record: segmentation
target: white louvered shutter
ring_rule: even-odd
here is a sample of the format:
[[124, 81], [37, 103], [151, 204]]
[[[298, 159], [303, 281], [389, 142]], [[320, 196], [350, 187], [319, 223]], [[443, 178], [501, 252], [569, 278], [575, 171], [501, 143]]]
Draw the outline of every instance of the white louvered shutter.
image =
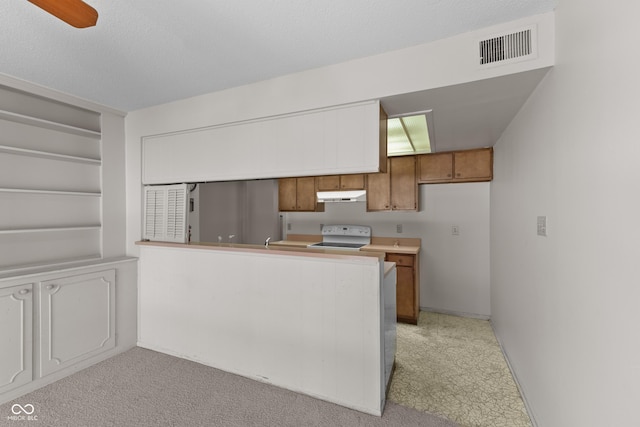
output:
[[187, 205], [188, 192], [187, 184], [179, 184], [175, 185], [146, 186], [144, 193], [144, 217], [145, 221], [143, 230], [143, 239], [154, 241], [160, 241], [184, 243], [187, 242], [187, 222], [188, 218]]

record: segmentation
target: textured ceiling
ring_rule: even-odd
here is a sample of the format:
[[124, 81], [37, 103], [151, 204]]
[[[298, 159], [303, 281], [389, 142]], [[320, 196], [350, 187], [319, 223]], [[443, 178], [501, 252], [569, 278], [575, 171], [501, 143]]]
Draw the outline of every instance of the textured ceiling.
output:
[[25, 0], [3, 0], [0, 5], [0, 73], [38, 84], [125, 111], [132, 110], [353, 59], [420, 44], [523, 17], [553, 10], [557, 0], [274, 0], [84, 0], [100, 12], [97, 27], [76, 29], [53, 17]]

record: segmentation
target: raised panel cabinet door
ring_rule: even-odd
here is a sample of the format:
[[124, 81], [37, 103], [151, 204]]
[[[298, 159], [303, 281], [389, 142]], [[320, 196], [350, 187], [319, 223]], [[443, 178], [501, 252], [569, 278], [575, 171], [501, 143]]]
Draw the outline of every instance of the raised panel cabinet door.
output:
[[454, 162], [455, 174], [454, 179], [457, 181], [488, 181], [492, 179], [492, 157], [493, 150], [489, 148], [485, 149], [462, 151], [454, 153]]
[[396, 288], [397, 317], [399, 321], [415, 323], [416, 316], [415, 307], [414, 276], [414, 272], [413, 267], [401, 266], [396, 266], [397, 281]]
[[302, 178], [297, 178], [297, 193], [296, 191], [297, 199], [297, 211], [315, 211], [317, 198], [316, 191], [315, 177], [306, 177]]
[[32, 326], [33, 288], [32, 284], [19, 285], [0, 289], [0, 394], [30, 382], [33, 378], [32, 361]]
[[400, 157], [394, 157], [390, 158], [390, 172], [391, 194], [391, 204], [392, 210], [417, 210], [417, 190], [418, 190], [416, 178], [416, 161], [415, 156], [402, 156]]
[[365, 187], [365, 179], [364, 174], [354, 174], [352, 175], [344, 175], [340, 176], [340, 190], [363, 190]]
[[449, 153], [441, 153], [418, 155], [418, 183], [430, 183], [451, 181], [453, 178], [453, 153], [447, 152]]
[[317, 177], [318, 191], [335, 191], [340, 189], [340, 175], [331, 175], [329, 176], [321, 176]]
[[40, 339], [39, 376], [44, 376], [115, 347], [115, 270], [102, 271], [40, 282], [40, 312], [39, 335]]
[[383, 211], [391, 209], [390, 178], [390, 174], [387, 172], [379, 172], [381, 173], [366, 174], [366, 186], [367, 194], [366, 199], [367, 211]]
[[297, 178], [282, 178], [278, 180], [279, 211], [296, 211], [297, 195]]

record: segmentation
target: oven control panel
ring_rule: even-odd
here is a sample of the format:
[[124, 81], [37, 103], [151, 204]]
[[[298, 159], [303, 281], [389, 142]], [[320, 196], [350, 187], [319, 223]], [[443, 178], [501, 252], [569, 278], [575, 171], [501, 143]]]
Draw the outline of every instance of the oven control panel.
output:
[[345, 236], [362, 237], [371, 238], [371, 226], [353, 225], [324, 225], [322, 228], [322, 236]]

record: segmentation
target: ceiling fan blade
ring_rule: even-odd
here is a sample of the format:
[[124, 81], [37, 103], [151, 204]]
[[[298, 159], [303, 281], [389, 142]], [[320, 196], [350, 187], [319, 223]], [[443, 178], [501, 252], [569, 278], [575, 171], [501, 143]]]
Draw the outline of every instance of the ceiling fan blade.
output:
[[27, 0], [30, 2], [76, 28], [84, 28], [97, 25], [98, 13], [94, 8], [80, 0]]

